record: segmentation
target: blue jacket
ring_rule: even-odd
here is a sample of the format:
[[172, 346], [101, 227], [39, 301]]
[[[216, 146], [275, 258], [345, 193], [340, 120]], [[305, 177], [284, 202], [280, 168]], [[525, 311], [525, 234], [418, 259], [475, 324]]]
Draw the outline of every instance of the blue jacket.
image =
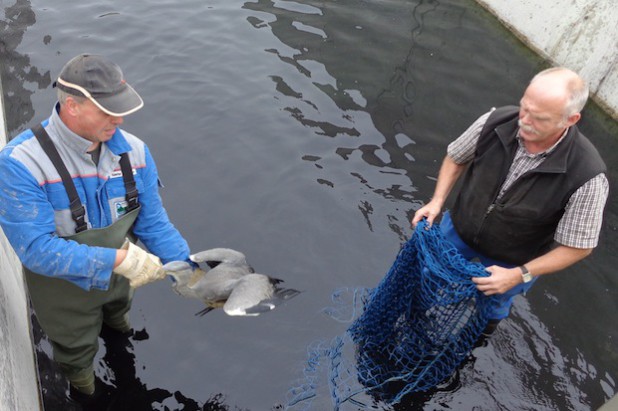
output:
[[[88, 246], [62, 238], [75, 233], [75, 224], [71, 217], [68, 197], [58, 173], [30, 130], [26, 130], [6, 145], [0, 152], [0, 225], [22, 263], [33, 272], [48, 276], [66, 279], [86, 290], [108, 288], [116, 255], [116, 249]], [[175, 260], [187, 260], [189, 255], [187, 242], [170, 222], [158, 192], [159, 180], [155, 163], [146, 145], [138, 138], [118, 128], [112, 139], [102, 145], [98, 167], [87, 152], [91, 143], [69, 130], [59, 117], [57, 105], [50, 118], [42, 123], [53, 142], [72, 177], [86, 213], [88, 228], [107, 227], [124, 215], [126, 206], [124, 185], [119, 163], [120, 154], [128, 152], [134, 173], [141, 209], [133, 228], [134, 233], [150, 252], [160, 257], [163, 263]]]

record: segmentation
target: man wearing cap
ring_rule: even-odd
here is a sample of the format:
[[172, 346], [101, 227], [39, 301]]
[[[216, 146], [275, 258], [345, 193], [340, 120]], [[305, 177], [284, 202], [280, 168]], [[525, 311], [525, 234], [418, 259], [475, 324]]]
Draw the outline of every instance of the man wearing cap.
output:
[[[93, 360], [98, 348], [98, 337], [103, 327], [110, 332], [129, 337], [132, 331], [128, 317], [134, 288], [165, 277], [161, 261], [188, 260], [189, 250], [187, 243], [169, 220], [158, 192], [158, 176], [154, 161], [146, 145], [140, 139], [118, 128], [123, 122], [123, 117], [143, 107], [142, 99], [124, 79], [121, 69], [107, 58], [95, 55], [79, 55], [66, 63], [57, 80], [58, 99], [50, 118], [14, 138], [0, 153], [0, 224], [23, 265], [31, 300], [39, 322], [52, 342], [55, 360], [70, 381], [72, 397], [84, 404], [100, 401], [101, 383], [94, 377]], [[149, 252], [132, 243], [139, 239]]]

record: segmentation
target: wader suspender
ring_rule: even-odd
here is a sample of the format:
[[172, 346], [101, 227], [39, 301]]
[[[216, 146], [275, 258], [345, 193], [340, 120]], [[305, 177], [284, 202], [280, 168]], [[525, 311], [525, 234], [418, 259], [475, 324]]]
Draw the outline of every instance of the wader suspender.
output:
[[[60, 175], [69, 199], [72, 218], [76, 224], [76, 233], [79, 233], [87, 229], [87, 224], [85, 221], [85, 210], [79, 198], [73, 181], [68, 171], [57, 150], [48, 134], [40, 124], [37, 124], [32, 130], [38, 141]], [[126, 194], [125, 197], [128, 204], [127, 212], [131, 211], [139, 206], [138, 199], [138, 194], [128, 154], [127, 152], [120, 154], [120, 164], [124, 182]]]

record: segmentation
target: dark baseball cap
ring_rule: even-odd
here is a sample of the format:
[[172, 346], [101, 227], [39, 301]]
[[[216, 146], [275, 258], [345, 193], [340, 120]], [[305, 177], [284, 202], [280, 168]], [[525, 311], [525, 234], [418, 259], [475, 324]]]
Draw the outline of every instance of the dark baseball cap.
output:
[[107, 58], [99, 55], [81, 54], [70, 60], [63, 68], [55, 84], [58, 88], [72, 95], [86, 97], [104, 112], [110, 115], [120, 117], [128, 115], [142, 108], [144, 104], [142, 99], [136, 91], [125, 81], [122, 71], [119, 66]]

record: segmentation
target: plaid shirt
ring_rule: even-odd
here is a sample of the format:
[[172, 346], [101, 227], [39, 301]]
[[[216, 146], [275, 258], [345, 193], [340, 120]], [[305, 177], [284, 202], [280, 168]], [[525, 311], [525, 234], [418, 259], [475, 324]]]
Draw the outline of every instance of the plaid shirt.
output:
[[[605, 174], [601, 173], [588, 181], [572, 194], [566, 206], [564, 214], [559, 222], [554, 237], [555, 241], [563, 245], [576, 248], [593, 248], [597, 246], [602, 223], [603, 213], [609, 190], [609, 185]], [[465, 164], [472, 161], [482, 129], [493, 109], [480, 117], [459, 137], [448, 145], [447, 154], [458, 164]], [[518, 137], [519, 146], [497, 199], [501, 198], [505, 191], [524, 173], [539, 166], [545, 159], [561, 142], [567, 131], [565, 132], [558, 142], [544, 152], [533, 154], [527, 152], [520, 138]]]

